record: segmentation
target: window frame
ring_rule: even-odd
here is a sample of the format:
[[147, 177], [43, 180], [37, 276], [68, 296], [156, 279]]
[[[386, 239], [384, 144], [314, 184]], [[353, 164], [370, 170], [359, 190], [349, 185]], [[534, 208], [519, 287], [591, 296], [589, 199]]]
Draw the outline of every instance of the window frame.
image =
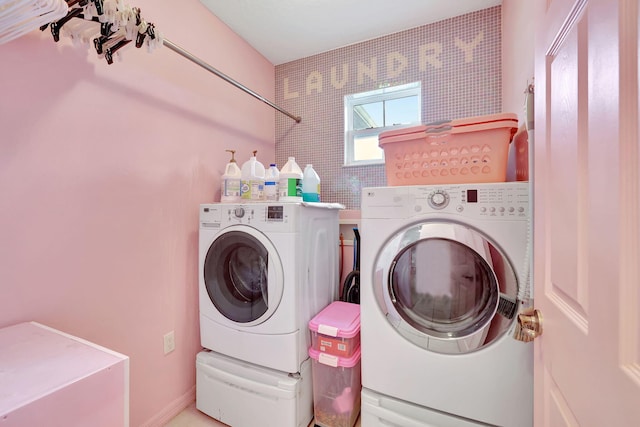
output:
[[[355, 160], [355, 147], [354, 142], [356, 137], [369, 136], [377, 136], [381, 133], [390, 130], [413, 126], [420, 124], [422, 115], [422, 89], [421, 81], [417, 81], [401, 85], [384, 87], [370, 91], [353, 94], [344, 96], [345, 129], [344, 136], [344, 166], [354, 166], [375, 165], [384, 164], [384, 153], [381, 149], [381, 159], [359, 160]], [[354, 109], [358, 105], [389, 101], [402, 98], [410, 97], [411, 96], [418, 96], [417, 116], [416, 121], [411, 123], [358, 130], [353, 130], [354, 122]]]

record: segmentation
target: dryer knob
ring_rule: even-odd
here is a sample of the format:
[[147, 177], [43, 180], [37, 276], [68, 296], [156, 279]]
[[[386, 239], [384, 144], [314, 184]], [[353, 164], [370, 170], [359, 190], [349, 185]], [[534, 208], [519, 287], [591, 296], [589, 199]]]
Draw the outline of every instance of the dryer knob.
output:
[[438, 190], [430, 195], [428, 200], [431, 207], [435, 209], [442, 209], [448, 205], [449, 201], [449, 196], [445, 191]]
[[234, 210], [234, 214], [237, 218], [241, 218], [244, 216], [245, 212], [244, 208], [240, 207], [236, 207]]

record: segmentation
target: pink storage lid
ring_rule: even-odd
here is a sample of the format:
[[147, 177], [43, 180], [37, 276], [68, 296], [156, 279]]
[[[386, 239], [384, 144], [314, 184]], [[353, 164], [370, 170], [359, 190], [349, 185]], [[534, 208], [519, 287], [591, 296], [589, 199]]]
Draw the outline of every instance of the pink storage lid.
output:
[[361, 349], [362, 348], [358, 347], [351, 357], [347, 358], [337, 356], [321, 352], [317, 350], [310, 347], [308, 351], [310, 357], [319, 362], [326, 365], [334, 367], [342, 367], [351, 368], [355, 366], [360, 360], [361, 354]]
[[359, 304], [351, 303], [340, 301], [335, 301], [327, 306], [309, 321], [309, 330], [328, 336], [346, 338], [351, 338], [357, 335], [360, 330], [360, 308]]
[[442, 132], [459, 133], [477, 131], [504, 127], [508, 127], [512, 128], [511, 136], [514, 135], [518, 127], [518, 119], [516, 114], [512, 113], [502, 113], [490, 115], [470, 117], [452, 120], [445, 120], [422, 125], [408, 127], [382, 132], [379, 136], [379, 145], [386, 143], [400, 141], [404, 141], [410, 138], [423, 138], [425, 133], [430, 134], [436, 134]]

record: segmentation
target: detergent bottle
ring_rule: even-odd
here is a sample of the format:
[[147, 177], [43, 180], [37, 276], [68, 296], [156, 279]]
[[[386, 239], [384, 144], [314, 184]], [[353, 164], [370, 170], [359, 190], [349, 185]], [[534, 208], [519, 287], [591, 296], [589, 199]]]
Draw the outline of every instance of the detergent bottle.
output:
[[221, 202], [228, 203], [239, 202], [241, 199], [241, 171], [234, 157], [235, 150], [224, 150], [231, 153], [231, 158], [229, 162], [226, 166], [224, 174], [222, 175], [221, 188]]
[[286, 202], [302, 202], [302, 184], [303, 172], [295, 161], [295, 157], [289, 157], [287, 161], [280, 172], [279, 179], [279, 189], [278, 191], [279, 201]]
[[265, 169], [263, 164], [258, 161], [256, 155], [257, 151], [253, 150], [253, 156], [243, 164], [241, 171], [241, 197], [242, 201], [253, 202], [262, 201], [264, 197]]
[[264, 197], [266, 201], [278, 201], [279, 172], [279, 171], [275, 163], [271, 163], [269, 169], [266, 170], [265, 175]]
[[303, 173], [302, 189], [302, 193], [303, 201], [308, 202], [320, 202], [320, 179], [317, 173], [313, 168], [312, 164], [307, 164]]

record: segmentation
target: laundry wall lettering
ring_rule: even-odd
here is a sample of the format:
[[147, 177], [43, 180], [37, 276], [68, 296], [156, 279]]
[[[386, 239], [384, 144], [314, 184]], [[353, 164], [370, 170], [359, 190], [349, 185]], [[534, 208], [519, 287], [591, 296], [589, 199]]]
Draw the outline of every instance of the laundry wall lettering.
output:
[[[340, 90], [346, 85], [355, 81], [358, 86], [378, 83], [380, 76], [386, 81], [392, 79], [401, 79], [403, 74], [414, 67], [422, 73], [426, 73], [433, 69], [438, 70], [446, 66], [443, 53], [444, 49], [443, 43], [438, 41], [418, 45], [416, 56], [411, 58], [399, 51], [392, 51], [383, 56], [373, 56], [366, 60], [360, 60], [355, 63], [345, 63], [330, 67], [328, 74], [315, 70], [308, 73], [304, 81], [293, 81], [288, 77], [283, 77], [283, 96], [284, 100], [295, 99], [303, 95], [320, 94], [326, 89]], [[454, 38], [453, 48], [464, 55], [464, 63], [474, 63], [474, 53], [484, 40], [484, 32], [480, 30], [472, 40], [464, 40], [458, 37]]]
[[323, 188], [328, 191], [331, 199], [352, 209], [360, 208], [362, 188], [386, 186], [386, 172], [383, 164], [358, 167], [344, 167], [344, 96], [420, 81], [422, 98], [420, 120], [424, 123], [445, 119], [486, 115], [501, 111], [502, 105], [501, 49], [502, 45], [501, 24], [502, 20], [501, 5], [427, 24], [296, 60], [275, 66], [274, 87], [275, 103], [303, 118], [300, 123], [294, 123], [282, 115], [275, 115], [275, 162], [285, 164], [289, 156], [312, 163], [323, 178]]

